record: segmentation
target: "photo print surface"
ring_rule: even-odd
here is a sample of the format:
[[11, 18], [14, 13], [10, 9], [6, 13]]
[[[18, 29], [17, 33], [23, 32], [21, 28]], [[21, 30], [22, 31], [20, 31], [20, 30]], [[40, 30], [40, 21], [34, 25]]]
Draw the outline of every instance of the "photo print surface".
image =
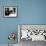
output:
[[20, 27], [20, 40], [26, 40], [39, 41], [46, 41], [46, 25], [28, 25], [24, 24], [26, 25], [22, 25], [18, 26]]
[[10, 7], [4, 7], [4, 16], [7, 17], [16, 17], [17, 15], [17, 8], [16, 7], [12, 7], [8, 6]]

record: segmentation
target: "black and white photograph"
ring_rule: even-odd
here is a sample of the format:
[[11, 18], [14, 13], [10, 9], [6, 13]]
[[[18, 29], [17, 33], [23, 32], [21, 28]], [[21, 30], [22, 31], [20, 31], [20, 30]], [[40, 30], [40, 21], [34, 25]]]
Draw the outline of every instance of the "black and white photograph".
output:
[[9, 5], [8, 7], [4, 7], [4, 17], [16, 17], [17, 15], [17, 9], [14, 5], [14, 7], [12, 6], [10, 7]]
[[[25, 25], [27, 24], [19, 26], [20, 28], [20, 40], [25, 40], [38, 41], [46, 41], [46, 25]], [[18, 31], [18, 33], [19, 33], [19, 32]]]

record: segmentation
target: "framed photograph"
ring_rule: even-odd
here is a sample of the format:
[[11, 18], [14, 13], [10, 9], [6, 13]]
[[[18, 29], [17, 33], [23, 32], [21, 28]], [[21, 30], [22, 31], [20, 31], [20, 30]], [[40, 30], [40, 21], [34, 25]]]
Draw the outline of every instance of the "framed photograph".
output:
[[17, 17], [17, 7], [13, 6], [8, 6], [4, 7], [4, 17]]
[[46, 25], [42, 24], [41, 25], [37, 24], [33, 25], [35, 24], [19, 24], [18, 27], [18, 37], [19, 39], [18, 40], [19, 42], [23, 40], [27, 40], [26, 41], [28, 40], [35, 41], [46, 41]]

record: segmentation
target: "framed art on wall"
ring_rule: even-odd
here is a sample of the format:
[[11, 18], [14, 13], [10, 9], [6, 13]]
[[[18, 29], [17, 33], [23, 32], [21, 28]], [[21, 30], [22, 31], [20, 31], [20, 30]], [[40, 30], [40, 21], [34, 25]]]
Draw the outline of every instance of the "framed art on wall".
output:
[[16, 17], [17, 15], [17, 7], [13, 6], [7, 6], [5, 7], [4, 8], [4, 17]]
[[33, 25], [29, 24], [21, 24], [19, 25], [18, 26], [18, 39], [19, 37], [18, 41], [20, 42], [21, 40], [25, 40], [38, 41], [46, 41], [46, 25], [42, 25], [36, 24], [38, 25], [34, 24], [36, 25], [31, 24]]

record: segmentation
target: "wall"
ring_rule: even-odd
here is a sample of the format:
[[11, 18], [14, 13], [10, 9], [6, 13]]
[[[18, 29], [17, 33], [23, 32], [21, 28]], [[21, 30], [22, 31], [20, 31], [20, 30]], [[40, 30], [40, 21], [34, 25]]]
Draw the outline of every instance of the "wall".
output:
[[[8, 37], [9, 32], [12, 32], [10, 31], [15, 32], [16, 32], [17, 35], [18, 30], [17, 29], [17, 25], [20, 24], [46, 24], [46, 0], [0, 0], [0, 44], [7, 44], [8, 42], [7, 35]], [[18, 9], [18, 16], [15, 18], [4, 18], [3, 15], [4, 17], [3, 10], [3, 6], [13, 6], [13, 5], [17, 7]], [[16, 42], [17, 44], [17, 40], [16, 38]]]
[[[6, 18], [4, 17], [4, 13], [3, 9], [4, 11], [3, 7], [8, 6], [16, 6], [17, 8], [18, 3], [17, 5], [17, 0], [0, 0], [0, 44], [7, 44], [9, 42], [8, 38], [8, 34], [11, 32], [16, 32], [16, 36], [18, 34], [17, 31], [18, 33], [17, 29], [17, 25], [18, 17], [16, 18]], [[15, 42], [18, 43], [17, 39], [19, 38], [17, 38]]]

